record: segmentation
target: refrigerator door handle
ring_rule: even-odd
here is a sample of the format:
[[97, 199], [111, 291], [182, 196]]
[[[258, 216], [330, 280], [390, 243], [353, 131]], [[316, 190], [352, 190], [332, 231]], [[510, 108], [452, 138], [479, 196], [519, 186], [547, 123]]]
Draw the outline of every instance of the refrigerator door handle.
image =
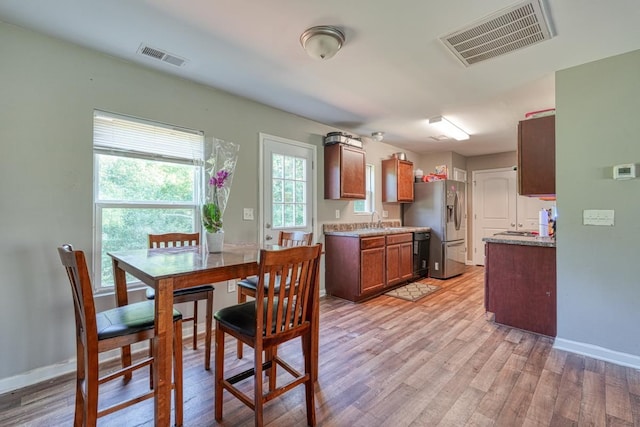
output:
[[454, 216], [455, 228], [456, 230], [460, 230], [461, 222], [461, 209], [459, 205], [460, 201], [458, 196], [458, 192], [456, 190], [454, 201]]

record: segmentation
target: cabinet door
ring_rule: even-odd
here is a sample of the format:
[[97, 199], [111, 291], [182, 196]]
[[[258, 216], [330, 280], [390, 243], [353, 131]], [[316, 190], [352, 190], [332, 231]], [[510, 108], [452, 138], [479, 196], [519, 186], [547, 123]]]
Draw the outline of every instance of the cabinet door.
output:
[[398, 161], [398, 201], [403, 202], [413, 202], [414, 198], [414, 180], [413, 163], [408, 161]]
[[324, 153], [324, 171], [325, 199], [366, 199], [365, 156], [365, 152], [358, 148], [338, 144], [325, 146]]
[[555, 195], [555, 116], [548, 116], [539, 118], [521, 121], [518, 126], [518, 194], [523, 195]]
[[400, 254], [399, 275], [401, 280], [410, 280], [413, 276], [413, 243], [409, 242], [410, 243], [404, 243], [400, 245]]
[[341, 146], [342, 150], [341, 167], [341, 198], [362, 199], [366, 199], [365, 176], [365, 154], [362, 150], [346, 146]]
[[413, 167], [413, 163], [409, 161], [403, 161], [395, 158], [382, 160], [382, 203], [407, 202], [412, 202], [414, 199]]
[[386, 285], [388, 286], [393, 285], [401, 281], [400, 271], [401, 255], [401, 245], [398, 244], [394, 245], [387, 245], [386, 250]]
[[384, 287], [385, 283], [384, 271], [385, 261], [385, 247], [377, 247], [375, 248], [361, 250], [360, 263], [360, 274], [361, 280], [360, 293], [363, 294], [371, 292]]

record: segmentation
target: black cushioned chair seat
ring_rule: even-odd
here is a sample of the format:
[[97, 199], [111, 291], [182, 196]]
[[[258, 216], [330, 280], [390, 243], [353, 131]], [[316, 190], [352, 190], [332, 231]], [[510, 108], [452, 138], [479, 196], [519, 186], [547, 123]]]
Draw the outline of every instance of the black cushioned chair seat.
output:
[[[97, 321], [97, 332], [99, 340], [132, 334], [138, 332], [154, 328], [155, 313], [154, 302], [150, 301], [144, 301], [123, 306], [97, 313], [96, 317]], [[173, 309], [173, 321], [182, 319], [182, 315], [178, 310]]]
[[[179, 296], [193, 294], [202, 292], [213, 291], [214, 287], [211, 285], [201, 285], [201, 286], [179, 289], [174, 291], [174, 296]], [[149, 287], [146, 291], [146, 298], [151, 300], [155, 299], [155, 289]]]
[[[255, 301], [250, 301], [245, 303], [222, 308], [214, 314], [214, 318], [225, 326], [242, 334], [255, 336], [256, 326], [256, 308]], [[272, 328], [275, 328], [277, 305], [274, 308], [273, 323]]]

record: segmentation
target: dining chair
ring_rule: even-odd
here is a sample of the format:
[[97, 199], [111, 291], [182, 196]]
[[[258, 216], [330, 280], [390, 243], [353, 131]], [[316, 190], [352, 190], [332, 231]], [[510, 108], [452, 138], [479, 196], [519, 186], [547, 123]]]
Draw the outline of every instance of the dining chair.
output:
[[[319, 296], [319, 266], [322, 245], [300, 246], [284, 249], [260, 250], [258, 282], [255, 300], [223, 308], [213, 315], [216, 321], [215, 338], [215, 418], [222, 421], [223, 390], [227, 390], [245, 404], [254, 410], [255, 426], [263, 426], [263, 408], [265, 403], [301, 384], [305, 385], [307, 420], [308, 425], [315, 425], [314, 382], [312, 378], [313, 344], [317, 340], [316, 313]], [[254, 348], [254, 367], [225, 379], [224, 372], [225, 333]], [[276, 353], [278, 345], [301, 336], [304, 370], [302, 374]], [[252, 397], [243, 393], [233, 384], [254, 376]], [[277, 366], [281, 367], [293, 378], [285, 384], [278, 386]], [[268, 373], [269, 379], [268, 391], [263, 392], [263, 372]], [[280, 285], [282, 281], [289, 282], [288, 286]]]
[[[152, 354], [134, 363], [102, 376], [99, 375], [99, 354], [153, 338], [155, 334], [155, 314], [154, 303], [150, 301], [135, 303], [100, 312], [96, 312], [93, 296], [93, 290], [84, 252], [74, 250], [70, 244], [63, 244], [58, 250], [61, 261], [66, 270], [71, 286], [74, 304], [76, 327], [76, 342], [77, 354], [75, 407], [74, 426], [95, 426], [99, 418], [130, 406], [141, 401], [154, 397], [153, 390], [99, 410], [98, 404], [99, 386], [120, 377], [129, 376], [134, 371], [150, 365], [152, 374], [155, 359]], [[173, 312], [174, 328], [174, 374], [173, 382], [174, 396], [175, 425], [183, 425], [183, 379], [182, 356], [182, 314], [175, 308]]]
[[[202, 285], [194, 287], [174, 290], [174, 303], [182, 303], [193, 302], [193, 316], [183, 318], [183, 322], [188, 321], [193, 321], [193, 329], [192, 346], [195, 351], [197, 348], [197, 338], [198, 302], [202, 300], [206, 300], [205, 327], [205, 369], [210, 371], [210, 364], [211, 352], [213, 303], [214, 285]], [[196, 246], [200, 244], [200, 233], [166, 233], [162, 234], [148, 234], [149, 248]], [[146, 293], [146, 297], [151, 300], [155, 299], [155, 289], [148, 287]]]
[[[313, 237], [313, 232], [291, 231], [279, 231], [278, 246], [289, 247], [293, 247], [303, 245], [311, 245]], [[247, 301], [247, 296], [255, 298], [256, 292], [256, 288], [258, 280], [257, 276], [251, 276], [237, 282], [238, 298], [238, 304], [241, 304]], [[243, 346], [242, 342], [238, 342], [237, 355], [238, 359], [243, 357]]]

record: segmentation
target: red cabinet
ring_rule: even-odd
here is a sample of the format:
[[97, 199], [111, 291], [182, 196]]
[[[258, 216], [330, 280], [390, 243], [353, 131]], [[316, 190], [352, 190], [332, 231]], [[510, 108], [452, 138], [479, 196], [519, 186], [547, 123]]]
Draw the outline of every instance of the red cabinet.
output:
[[413, 163], [409, 161], [401, 160], [396, 158], [388, 159], [382, 161], [382, 203], [405, 202], [413, 202], [414, 198], [414, 186]]
[[495, 313], [495, 322], [550, 336], [556, 336], [557, 323], [556, 304], [556, 247], [550, 247], [519, 245], [487, 242], [485, 246], [485, 307], [487, 311]]
[[365, 153], [364, 150], [355, 147], [339, 144], [324, 146], [324, 199], [366, 199]]
[[528, 196], [552, 196], [556, 195], [555, 180], [555, 116], [547, 116], [538, 118], [521, 121], [518, 126], [518, 194]]

